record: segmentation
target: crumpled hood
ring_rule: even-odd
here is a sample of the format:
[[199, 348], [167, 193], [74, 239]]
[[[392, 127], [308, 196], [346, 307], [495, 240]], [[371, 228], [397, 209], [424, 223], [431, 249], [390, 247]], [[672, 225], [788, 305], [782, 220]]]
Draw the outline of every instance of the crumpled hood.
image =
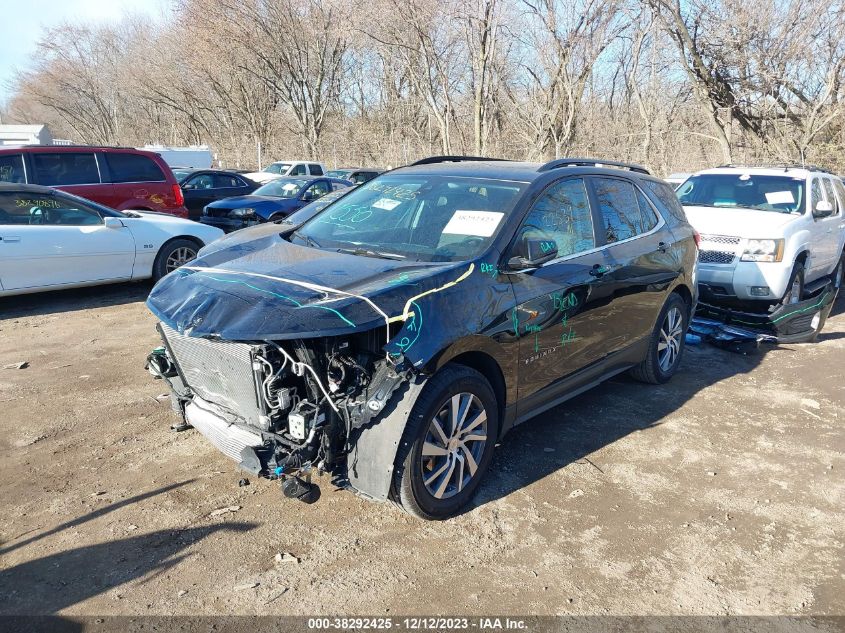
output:
[[684, 206], [684, 210], [691, 225], [702, 235], [725, 235], [751, 239], [776, 238], [781, 235], [783, 226], [801, 217], [800, 215], [752, 209]]
[[225, 209], [254, 208], [257, 213], [266, 217], [280, 210], [288, 210], [292, 211], [304, 204], [297, 199], [275, 197], [271, 196], [249, 195], [235, 196], [212, 202], [207, 207], [217, 209]]
[[239, 241], [206, 254], [163, 278], [152, 290], [146, 304], [156, 316], [172, 328], [189, 335], [238, 341], [271, 340], [335, 335], [387, 325], [386, 319], [405, 314], [406, 305], [413, 311], [409, 300], [457, 279], [473, 266], [467, 262], [436, 264], [379, 259], [316, 249], [292, 244], [280, 236], [277, 225], [253, 233], [254, 239]]

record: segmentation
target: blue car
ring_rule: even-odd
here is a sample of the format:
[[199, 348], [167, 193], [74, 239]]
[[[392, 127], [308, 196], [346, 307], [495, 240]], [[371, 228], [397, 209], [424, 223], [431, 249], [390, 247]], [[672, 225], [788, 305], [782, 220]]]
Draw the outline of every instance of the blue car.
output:
[[320, 177], [283, 177], [274, 180], [258, 188], [250, 195], [235, 196], [212, 202], [204, 207], [200, 222], [220, 228], [227, 232], [266, 222], [280, 220], [308, 204], [331, 192], [353, 186], [352, 182], [338, 178]]

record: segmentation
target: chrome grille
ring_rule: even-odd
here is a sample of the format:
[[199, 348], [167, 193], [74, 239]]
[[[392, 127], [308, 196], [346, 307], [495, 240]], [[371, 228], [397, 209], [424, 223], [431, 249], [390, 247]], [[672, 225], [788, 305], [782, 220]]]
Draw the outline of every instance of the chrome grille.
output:
[[231, 412], [245, 420], [248, 424], [258, 426], [260, 412], [257, 402], [257, 397], [252, 368], [252, 346], [246, 344], [216, 341], [183, 335], [161, 322], [161, 329], [187, 384], [198, 396]]
[[736, 255], [732, 252], [725, 251], [703, 250], [699, 252], [699, 263], [716, 264], [728, 264], [732, 263]]
[[701, 242], [707, 242], [719, 244], [732, 245], [739, 245], [741, 238], [733, 236], [729, 236], [706, 234], [701, 234]]

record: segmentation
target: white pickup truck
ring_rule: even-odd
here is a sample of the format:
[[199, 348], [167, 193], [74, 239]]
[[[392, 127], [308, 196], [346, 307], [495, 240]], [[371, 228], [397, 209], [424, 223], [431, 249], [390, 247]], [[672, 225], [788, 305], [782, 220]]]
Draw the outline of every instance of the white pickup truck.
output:
[[255, 182], [263, 184], [275, 179], [285, 176], [302, 176], [306, 175], [319, 176], [325, 175], [326, 167], [321, 163], [313, 161], [305, 161], [287, 160], [274, 162], [264, 167], [261, 171], [246, 173], [244, 176]]
[[727, 166], [698, 172], [681, 184], [676, 191], [691, 224], [701, 235], [698, 278], [702, 301], [781, 304], [796, 303], [815, 289], [833, 280], [837, 288], [841, 285], [843, 272], [843, 250], [845, 246], [845, 187], [841, 179], [821, 169], [806, 167], [761, 167]]

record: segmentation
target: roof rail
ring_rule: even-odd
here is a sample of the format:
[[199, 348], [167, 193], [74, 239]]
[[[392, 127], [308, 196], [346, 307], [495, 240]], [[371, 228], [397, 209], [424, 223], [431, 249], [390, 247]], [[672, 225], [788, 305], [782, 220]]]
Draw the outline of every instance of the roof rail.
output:
[[418, 160], [418, 161], [411, 163], [411, 166], [415, 166], [448, 162], [459, 162], [482, 161], [505, 161], [508, 159], [472, 156], [445, 155], [443, 156], [433, 156]]
[[601, 167], [605, 166], [626, 169], [643, 174], [650, 175], [650, 173], [645, 167], [634, 164], [600, 159], [586, 158], [563, 158], [550, 161], [542, 165], [537, 171], [543, 172], [558, 168], [580, 166], [586, 166]]
[[782, 169], [785, 171], [789, 169], [804, 169], [810, 171], [815, 171], [835, 175], [832, 171], [825, 168], [813, 165], [794, 163], [784, 163], [732, 163], [720, 166], [719, 168], [759, 168]]

